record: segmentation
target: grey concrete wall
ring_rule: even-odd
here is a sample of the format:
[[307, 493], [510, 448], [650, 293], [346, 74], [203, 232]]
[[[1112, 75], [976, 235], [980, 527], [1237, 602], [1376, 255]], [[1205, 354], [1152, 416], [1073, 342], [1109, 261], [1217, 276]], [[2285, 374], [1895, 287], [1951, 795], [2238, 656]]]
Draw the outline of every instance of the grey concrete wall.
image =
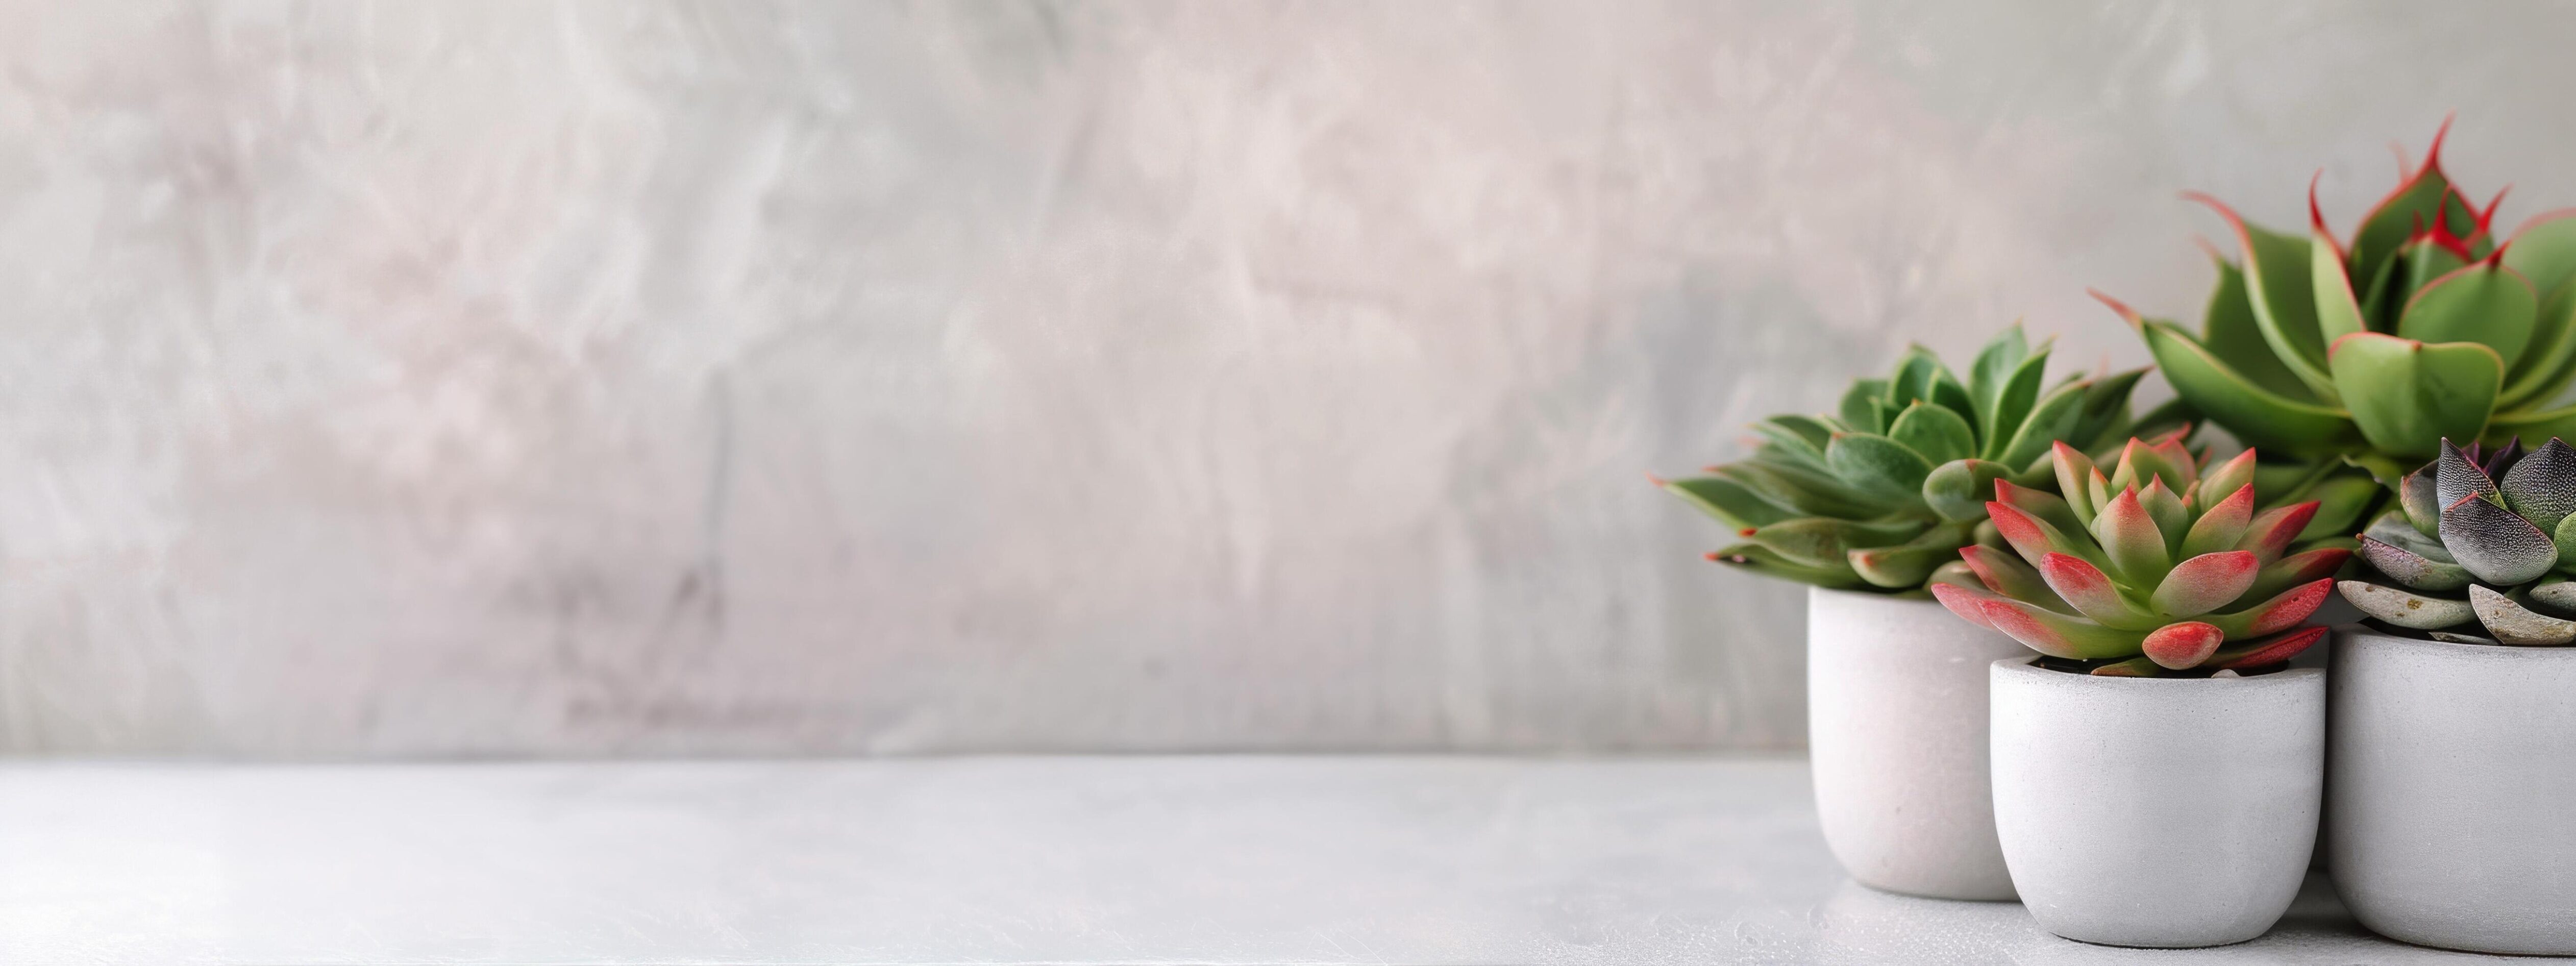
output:
[[2422, 141], [2456, 107], [2453, 169], [2475, 185], [2517, 184], [2506, 218], [2576, 198], [2564, 8], [1969, 1], [1937, 4], [12, 4], [0, 27], [0, 749], [286, 756], [1248, 748], [1686, 749], [1794, 747], [1801, 739], [1800, 593], [1698, 562], [1723, 536], [1639, 480], [1734, 454], [1739, 424], [1771, 410], [1818, 408], [1913, 339], [1960, 354], [2018, 315], [2082, 363], [2144, 361], [2086, 284], [2189, 315], [2209, 274], [2188, 238], [2214, 226], [2173, 194], [2204, 187], [2295, 226], [2310, 173], [2345, 227], [2394, 177], [2387, 140]]

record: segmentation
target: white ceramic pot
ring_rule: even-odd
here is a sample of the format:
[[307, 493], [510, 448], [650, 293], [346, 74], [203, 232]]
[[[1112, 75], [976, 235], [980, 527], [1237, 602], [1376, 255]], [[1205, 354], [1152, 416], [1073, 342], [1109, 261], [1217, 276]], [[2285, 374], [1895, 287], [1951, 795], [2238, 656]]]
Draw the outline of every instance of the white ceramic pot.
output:
[[1829, 849], [1855, 879], [1872, 888], [1944, 899], [2009, 900], [2016, 896], [1995, 836], [1987, 758], [1987, 665], [1999, 657], [2030, 652], [2001, 633], [1967, 623], [1933, 601], [1899, 599], [1879, 594], [1810, 589], [1808, 639], [1809, 740], [1819, 818]]
[[2494, 953], [2576, 954], [2576, 648], [2459, 644], [2398, 638], [2351, 627], [2339, 629], [2331, 700], [2330, 864], [2341, 896], [2361, 924], [2383, 935], [2418, 944]]
[[1993, 662], [1993, 760], [1997, 825], [2003, 851], [2022, 900], [2042, 926], [2065, 938], [2119, 946], [2200, 947], [2247, 941], [2269, 929], [2289, 907], [2309, 866], [2324, 786], [2326, 671], [2295, 669], [2252, 677], [2187, 679], [2097, 677], [2040, 668], [2024, 657]]

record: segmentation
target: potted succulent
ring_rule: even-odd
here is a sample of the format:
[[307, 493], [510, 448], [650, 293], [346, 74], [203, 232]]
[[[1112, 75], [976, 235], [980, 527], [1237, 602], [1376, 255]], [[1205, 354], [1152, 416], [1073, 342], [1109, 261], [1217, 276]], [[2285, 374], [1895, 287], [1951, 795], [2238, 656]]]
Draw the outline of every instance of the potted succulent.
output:
[[1879, 889], [1935, 898], [2001, 900], [2015, 895], [1994, 836], [1987, 766], [1987, 662], [2019, 650], [2007, 636], [1942, 618], [1922, 587], [1931, 574], [1975, 540], [1986, 517], [1984, 494], [1998, 479], [2045, 485], [2049, 449], [2062, 439], [2087, 448], [2126, 438], [2133, 426], [2127, 399], [2143, 370], [2049, 383], [2044, 376], [2049, 346], [2031, 347], [2017, 324], [1984, 346], [1963, 381], [1921, 347], [1908, 352], [1888, 378], [1857, 380], [1842, 398], [1837, 415], [1777, 415], [1753, 427], [1765, 438], [1751, 457], [1659, 485], [1724, 523], [1739, 539], [1709, 557], [1727, 565], [1810, 584], [1808, 639], [1809, 742], [1820, 823], [1829, 848], [1856, 880]]
[[2325, 600], [2350, 550], [2331, 545], [2291, 552], [2320, 505], [2316, 500], [2258, 511], [2251, 450], [2201, 476], [2198, 459], [2177, 441], [2130, 441], [2109, 474], [2068, 446], [2053, 451], [2061, 497], [1998, 480], [1987, 511], [2006, 548], [1974, 545], [1932, 578], [1931, 591], [1970, 624], [1997, 629], [2039, 652], [1992, 662], [1992, 768], [1998, 837], [2019, 896], [2042, 926], [2066, 938], [2123, 946], [2196, 947], [2244, 941], [2263, 933], [2287, 910], [2310, 863], [2324, 781], [2325, 672], [2286, 664], [2327, 632], [2301, 626]]
[[2576, 208], [2536, 216], [2504, 240], [2490, 232], [2499, 196], [2479, 207], [2454, 186], [2440, 166], [2441, 133], [2423, 162], [2361, 221], [2347, 244], [2330, 232], [2310, 186], [2310, 226], [2304, 236], [2273, 231], [2246, 221], [2213, 197], [2189, 195], [2222, 214], [2239, 246], [2238, 264], [2217, 256], [2220, 277], [2198, 336], [2168, 322], [2147, 319], [2097, 292], [2136, 329], [2181, 400], [2250, 446], [2311, 459], [2349, 459], [2392, 488], [2403, 472], [2436, 456], [2439, 441], [2519, 438], [2530, 444], [2576, 430], [2576, 406], [2552, 406], [2576, 373]]
[[2371, 619], [2340, 633], [2331, 696], [2330, 864], [2345, 902], [2363, 925], [2385, 935], [2425, 945], [2498, 953], [2576, 955], [2576, 726], [2576, 512], [2576, 450], [2554, 437], [2526, 455], [2516, 440], [2494, 450], [2442, 441], [2438, 459], [2403, 478], [2398, 509], [2373, 522], [2360, 541], [2372, 575], [2338, 584], [2342, 594]]

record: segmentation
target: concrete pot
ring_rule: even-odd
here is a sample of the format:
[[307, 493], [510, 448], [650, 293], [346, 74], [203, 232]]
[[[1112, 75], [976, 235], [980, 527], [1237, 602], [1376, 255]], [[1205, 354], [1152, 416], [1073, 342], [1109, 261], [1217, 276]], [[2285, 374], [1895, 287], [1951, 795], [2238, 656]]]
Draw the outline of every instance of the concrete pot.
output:
[[2011, 638], [1961, 620], [1934, 601], [1898, 599], [1879, 594], [1813, 589], [1809, 590], [1809, 742], [1819, 818], [1829, 849], [1857, 881], [1880, 890], [1944, 899], [2009, 900], [2016, 896], [1995, 836], [1987, 758], [1987, 665], [1999, 657], [2029, 652]]
[[2108, 945], [2173, 948], [2224, 945], [2261, 936], [2287, 911], [2309, 866], [2324, 786], [2326, 672], [2299, 668], [2247, 678], [2166, 679], [2097, 677], [2043, 669], [2024, 656], [1992, 663], [1994, 803], [2001, 846], [2023, 902], [2042, 926], [2063, 937]]
[[2576, 955], [2576, 649], [2414, 641], [2349, 627], [2339, 629], [2331, 700], [2330, 865], [2341, 896], [2361, 924], [2380, 934], [2417, 944], [2495, 953]]

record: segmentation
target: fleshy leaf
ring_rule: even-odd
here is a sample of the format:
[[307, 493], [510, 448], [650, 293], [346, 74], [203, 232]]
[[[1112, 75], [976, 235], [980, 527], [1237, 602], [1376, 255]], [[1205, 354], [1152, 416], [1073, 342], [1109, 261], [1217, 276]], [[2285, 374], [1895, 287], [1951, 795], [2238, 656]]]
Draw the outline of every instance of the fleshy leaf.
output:
[[2261, 568], [2252, 553], [2243, 551], [2221, 551], [2192, 557], [2176, 565], [2154, 591], [2150, 601], [2157, 613], [2169, 618], [2194, 617], [2217, 609], [2237, 600], [2251, 589]]
[[2164, 537], [2168, 559], [2176, 559], [2174, 555], [2187, 533], [2191, 518], [2182, 498], [2166, 486], [2166, 481], [2160, 477], [2150, 481], [2139, 494], [2139, 501]]
[[2047, 392], [2034, 405], [2030, 413], [2013, 433], [1996, 461], [2018, 468], [2028, 467], [2049, 451], [2053, 443], [2070, 435], [2082, 417], [2087, 388], [2082, 382], [2069, 382]]
[[2351, 418], [2371, 445], [2402, 457], [2431, 457], [2444, 437], [2475, 439], [2493, 411], [2503, 372], [2502, 360], [2491, 347], [2475, 342], [2428, 344], [2371, 331], [2342, 337], [2333, 347], [2329, 361]]
[[1964, 460], [1977, 455], [1974, 431], [1966, 418], [1944, 406], [1918, 401], [1906, 407], [1887, 430], [1890, 439], [1915, 451], [1935, 466], [1957, 460]]
[[1865, 379], [1853, 381], [1838, 405], [1839, 416], [1852, 432], [1878, 433], [1886, 428], [1887, 411], [1881, 400], [1887, 393], [1889, 387], [1886, 380]]
[[1990, 592], [1950, 582], [1934, 581], [1926, 587], [1942, 605], [1961, 618], [1979, 626], [1991, 629], [1993, 625], [1986, 615], [1986, 602], [2000, 599]]
[[2545, 581], [2535, 585], [2526, 592], [2533, 601], [2563, 612], [2576, 613], [2576, 581], [2561, 579]]
[[2214, 359], [2266, 391], [2299, 402], [2315, 402], [2311, 389], [2282, 362], [2268, 343], [2253, 312], [2242, 271], [2212, 248], [2210, 252], [2219, 274], [2218, 283], [2213, 289], [2204, 312], [2203, 346]]
[[2319, 509], [2294, 540], [2300, 542], [2351, 534], [2371, 507], [2377, 505], [2387, 492], [2385, 487], [2365, 475], [2344, 475], [2321, 480], [2301, 495], [2319, 502]]
[[2128, 602], [2107, 575], [2090, 563], [2066, 554], [2052, 553], [2044, 557], [2037, 570], [2057, 596], [2085, 616], [2107, 627], [2134, 630], [2150, 630], [2165, 622]]
[[2371, 566], [2403, 586], [2417, 591], [2438, 592], [2458, 590], [2472, 582], [2472, 574], [2455, 562], [2437, 561], [2407, 548], [2365, 535], [2360, 540], [2360, 553]]
[[2253, 584], [2240, 599], [2268, 599], [2293, 587], [2333, 576], [2350, 558], [2354, 551], [2340, 547], [2319, 547], [2285, 557], [2261, 568]]
[[2328, 453], [2358, 438], [2358, 429], [2344, 410], [2267, 389], [2225, 362], [2188, 333], [2168, 322], [2143, 319], [2114, 301], [2113, 307], [2128, 317], [2178, 396], [2249, 444], [2268, 451], [2302, 454]]
[[1920, 586], [1937, 567], [1958, 559], [1958, 550], [1970, 541], [1974, 524], [1967, 522], [1950, 522], [1934, 526], [1904, 543], [1851, 549], [1847, 555], [1848, 564], [1865, 580], [1879, 587], [1904, 590]]
[[2044, 654], [2071, 659], [2085, 660], [2120, 657], [2136, 653], [2145, 632], [2108, 628], [2088, 619], [2053, 612], [2018, 601], [1996, 598], [1984, 602], [1984, 613], [1990, 626]]
[[1989, 518], [2000, 534], [2024, 560], [2035, 568], [2046, 555], [2053, 552], [2075, 555], [2100, 566], [2108, 561], [2096, 558], [2099, 553], [2090, 540], [2080, 541], [2068, 537], [2041, 519], [2016, 507], [1997, 501], [1988, 503]]
[[2476, 615], [2468, 601], [2432, 597], [2399, 588], [2381, 586], [2358, 580], [2344, 580], [2336, 585], [2344, 599], [2366, 615], [2396, 626], [2420, 630], [2453, 627], [2473, 621]]
[[2098, 469], [2088, 456], [2061, 441], [2052, 445], [2053, 466], [2063, 499], [2067, 501], [2080, 524], [2087, 527], [2100, 506], [2085, 483], [2098, 473]]
[[2458, 563], [2483, 582], [2509, 586], [2536, 579], [2554, 567], [2560, 558], [2551, 537], [2482, 494], [2470, 494], [2441, 512], [2439, 538]]
[[2449, 439], [2441, 440], [2435, 467], [2437, 507], [2435, 515], [2438, 520], [2439, 508], [2447, 508], [2472, 493], [2498, 497], [2501, 490], [2481, 467]]
[[1997, 463], [1975, 459], [1962, 459], [1940, 464], [1925, 480], [1923, 498], [1933, 511], [1945, 520], [1974, 522], [1985, 519], [1984, 503], [1994, 494], [1995, 484], [2011, 476], [2009, 468]]
[[2399, 487], [2400, 507], [2408, 523], [2423, 536], [2434, 537], [2438, 534], [2438, 521], [2441, 504], [2438, 498], [2433, 464], [2405, 475]]
[[2355, 232], [2351, 255], [2356, 277], [2372, 277], [2417, 232], [2435, 225], [2469, 230], [2463, 225], [2474, 217], [2457, 198], [2439, 164], [2440, 146], [2448, 127], [2447, 119], [2422, 165], [2389, 196], [2373, 208]]
[[2543, 532], [2552, 532], [2563, 519], [2576, 512], [2576, 451], [2559, 439], [2552, 438], [2510, 468], [2496, 485], [2510, 508]]
[[2209, 658], [2218, 650], [2224, 638], [2222, 629], [2207, 623], [2188, 621], [2166, 625], [2148, 634], [2141, 643], [2142, 654], [2163, 668], [2178, 670], [2196, 667]]
[[2275, 233], [2248, 223], [2225, 204], [2206, 194], [2190, 193], [2185, 195], [2210, 207], [2224, 217], [2239, 240], [2245, 284], [2258, 327], [2279, 358], [2321, 400], [2334, 401], [2338, 389], [2326, 370], [2326, 343], [2319, 331], [2312, 287], [2308, 275], [2310, 262], [2306, 239]]
[[2072, 606], [2056, 595], [2036, 570], [2013, 554], [1983, 545], [1970, 545], [1959, 549], [1962, 562], [1985, 588], [1994, 592], [2062, 612], [2074, 610]]
[[1709, 560], [1777, 579], [1809, 584], [1830, 589], [1859, 589], [1870, 586], [1845, 564], [1838, 562], [1834, 567], [1818, 567], [1792, 562], [1759, 545], [1745, 543], [1707, 554]]
[[[2320, 221], [2313, 226], [2309, 243], [2310, 255], [2309, 275], [2320, 337], [2327, 344], [2344, 335], [2369, 330], [2353, 285], [2348, 276], [2342, 255]], [[2313, 211], [2314, 187], [2312, 183], [2311, 200]]]
[[2576, 622], [2550, 617], [2524, 608], [2506, 596], [2482, 585], [2473, 585], [2468, 589], [2469, 602], [2481, 623], [2500, 644], [2531, 646], [2556, 646], [2576, 642]]
[[2085, 526], [2075, 514], [2072, 507], [2061, 497], [2038, 489], [2016, 485], [2007, 480], [1998, 480], [1992, 485], [1996, 500], [2032, 514], [2063, 533], [2071, 534], [2085, 531]]
[[1793, 518], [1796, 513], [1771, 501], [1735, 480], [1711, 476], [1657, 482], [1664, 489], [1739, 532]]
[[2284, 591], [2260, 604], [2235, 612], [2205, 616], [2203, 620], [2221, 627], [2231, 640], [2272, 633], [2287, 629], [2307, 620], [2333, 591], [2334, 583], [2331, 579], [2320, 579]]
[[[2506, 381], [2499, 398], [2499, 409], [2516, 409], [2556, 397], [2576, 375], [2576, 286], [2561, 285], [2541, 298], [2530, 341], [2519, 358], [2509, 366]], [[2520, 250], [2518, 245], [2507, 251], [2509, 265], [2511, 254]]]
[[1827, 462], [1837, 476], [1861, 492], [1893, 502], [1911, 503], [1920, 502], [1923, 483], [1934, 467], [1923, 456], [1888, 437], [1861, 433], [1836, 434], [1827, 449]]
[[2092, 532], [2116, 572], [2124, 581], [2141, 586], [2152, 586], [2163, 579], [2171, 564], [2164, 538], [2151, 517], [2139, 501], [2136, 489], [2123, 490], [2108, 503], [2094, 521]]
[[2327, 634], [2330, 629], [2323, 627], [2310, 627], [2285, 632], [2274, 636], [2220, 649], [2201, 665], [2223, 670], [2260, 668], [2286, 662], [2308, 649]]
[[2233, 549], [2252, 551], [2265, 565], [2280, 558], [2313, 516], [2319, 504], [2312, 501], [2260, 512], [2255, 516]]
[[2255, 450], [2250, 449], [2202, 475], [2195, 508], [2204, 512], [2231, 497], [2240, 489], [2254, 484], [2259, 463]]
[[2403, 311], [2395, 335], [2427, 343], [2478, 343], [2490, 347], [2502, 361], [2518, 360], [2533, 334], [2539, 303], [2531, 285], [2517, 273], [2490, 259], [2440, 277], [2415, 294]]
[[2221, 500], [2194, 522], [2179, 550], [2183, 556], [2190, 557], [2233, 548], [2245, 533], [2252, 519], [2255, 497], [2253, 484], [2247, 483], [2236, 488], [2231, 495]]

